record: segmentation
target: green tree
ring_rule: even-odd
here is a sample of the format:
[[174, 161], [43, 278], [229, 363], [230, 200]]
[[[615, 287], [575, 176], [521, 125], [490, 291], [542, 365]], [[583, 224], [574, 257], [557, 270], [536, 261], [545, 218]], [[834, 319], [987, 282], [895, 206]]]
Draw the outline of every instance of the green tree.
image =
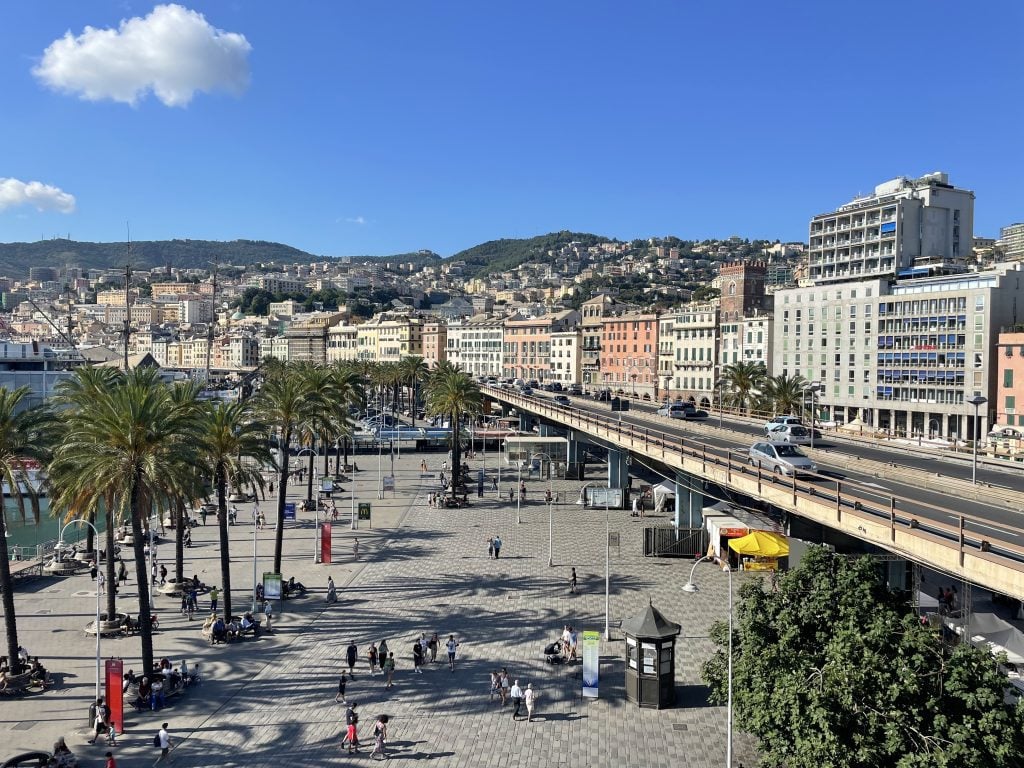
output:
[[764, 389], [764, 398], [768, 401], [775, 412], [781, 414], [799, 414], [803, 404], [808, 382], [799, 374], [793, 375], [782, 374], [769, 377], [765, 380]]
[[400, 378], [409, 388], [410, 410], [413, 428], [416, 424], [417, 396], [419, 386], [426, 380], [430, 370], [422, 357], [413, 355], [405, 358], [399, 363]]
[[268, 443], [269, 431], [265, 424], [254, 419], [251, 406], [245, 401], [230, 403], [211, 403], [205, 408], [201, 446], [204, 463], [212, 473], [218, 508], [217, 518], [219, 532], [223, 613], [229, 620], [232, 615], [227, 499], [228, 484], [235, 489], [251, 486], [254, 490], [263, 486], [261, 468], [275, 464]]
[[[0, 388], [0, 482], [7, 484], [23, 520], [25, 516], [25, 496], [28, 495], [35, 513], [35, 519], [39, 521], [39, 505], [34, 484], [29, 481], [26, 462], [45, 462], [49, 456], [48, 451], [54, 432], [54, 420], [51, 412], [43, 407], [21, 408], [30, 391], [27, 386], [14, 390]], [[5, 515], [0, 511], [0, 592], [4, 614], [7, 651], [12, 673], [20, 672], [18, 652], [19, 644], [8, 549], [6, 545], [7, 533]], [[22, 486], [27, 491], [23, 495]]]
[[449, 416], [452, 433], [451, 445], [452, 475], [451, 480], [453, 489], [459, 487], [461, 470], [460, 433], [462, 415], [478, 413], [482, 408], [483, 398], [480, 388], [468, 374], [449, 365], [439, 365], [430, 377], [427, 387], [427, 412], [432, 415]]
[[724, 395], [725, 402], [731, 402], [742, 414], [748, 410], [752, 394], [756, 393], [763, 387], [767, 374], [764, 364], [760, 362], [740, 361], [725, 367], [722, 372]]
[[[195, 451], [200, 435], [194, 408], [177, 404], [155, 368], [142, 368], [119, 373], [108, 388], [95, 391], [93, 396], [64, 414], [66, 430], [54, 453], [49, 476], [55, 491], [54, 506], [68, 510], [69, 515], [82, 515], [92, 506], [102, 503], [107, 513], [107, 552], [113, 554], [113, 527], [117, 520], [128, 519], [131, 525], [138, 591], [143, 669], [153, 670], [153, 653], [149, 577], [144, 549], [144, 527], [153, 511], [170, 507], [170, 500], [193, 482], [199, 454]], [[105, 561], [108, 581], [107, 612], [111, 618], [116, 611], [112, 555]]]
[[[990, 654], [962, 643], [951, 649], [944, 646], [939, 631], [922, 624], [903, 597], [888, 589], [881, 577], [877, 563], [866, 557], [851, 559], [818, 547], [808, 550], [799, 567], [778, 577], [777, 590], [766, 591], [759, 580], [748, 582], [741, 588], [734, 633], [733, 696], [736, 724], [759, 739], [762, 765], [768, 768], [884, 768], [1021, 766], [1024, 758], [1024, 704], [1010, 709], [1002, 703], [1008, 681]], [[711, 632], [718, 649], [702, 670], [716, 703], [725, 701], [727, 686], [727, 625], [719, 621]]]

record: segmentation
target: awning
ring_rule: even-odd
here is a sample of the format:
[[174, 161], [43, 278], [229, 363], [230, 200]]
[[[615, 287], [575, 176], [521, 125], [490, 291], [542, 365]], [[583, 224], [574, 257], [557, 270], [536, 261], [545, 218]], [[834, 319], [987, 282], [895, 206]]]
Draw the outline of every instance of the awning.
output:
[[730, 540], [727, 545], [740, 555], [766, 557], [784, 557], [789, 555], [789, 546], [785, 537], [775, 533], [754, 530], [745, 536]]

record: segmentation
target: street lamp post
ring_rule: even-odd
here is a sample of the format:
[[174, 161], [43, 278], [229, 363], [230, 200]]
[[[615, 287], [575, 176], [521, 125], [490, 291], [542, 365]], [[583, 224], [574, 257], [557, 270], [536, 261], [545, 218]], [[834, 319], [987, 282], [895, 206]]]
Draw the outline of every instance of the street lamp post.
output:
[[718, 387], [719, 393], [719, 428], [723, 428], [724, 398], [724, 389], [725, 379], [720, 370], [719, 375]]
[[[727, 737], [726, 768], [732, 768], [732, 750], [733, 742], [732, 733], [733, 711], [733, 597], [732, 570], [727, 563], [718, 562], [729, 575], [728, 626], [728, 668], [727, 675], [728, 681], [727, 704]], [[682, 588], [685, 592], [695, 593], [699, 590], [693, 579], [696, 568], [701, 562], [718, 560], [717, 556], [707, 555], [696, 561], [691, 569], [689, 580]]]
[[254, 499], [253, 514], [253, 552], [252, 611], [255, 616], [257, 613], [257, 556], [258, 534], [259, 504], [258, 499]]
[[977, 395], [967, 401], [970, 404], [974, 406], [975, 412], [975, 418], [972, 433], [972, 484], [976, 484], [977, 462], [977, 445], [980, 438], [979, 419], [979, 410], [981, 405], [987, 403], [987, 398]]
[[605, 494], [605, 502], [606, 532], [605, 540], [606, 544], [606, 560], [605, 585], [606, 589], [605, 600], [605, 625], [604, 638], [607, 642], [611, 640], [610, 633], [610, 521], [608, 501], [609, 494]]
[[518, 485], [516, 491], [516, 520], [517, 524], [521, 524], [521, 511], [522, 489], [522, 480], [521, 475], [523, 462], [520, 458], [518, 462], [518, 468], [517, 481]]
[[549, 567], [553, 567], [553, 511], [552, 507], [553, 501], [552, 484], [553, 480], [552, 475], [552, 457], [548, 454], [543, 452], [539, 452], [532, 455], [531, 460], [535, 457], [543, 457], [547, 459], [548, 463], [549, 480], [548, 499], [549, 525], [549, 554], [548, 563]]
[[816, 415], [816, 394], [820, 391], [821, 387], [820, 383], [815, 382], [808, 387], [811, 397], [811, 413], [809, 429], [810, 433], [810, 447], [814, 449], [814, 440], [815, 432], [814, 427]]
[[[95, 632], [95, 694], [94, 699], [98, 701], [100, 697], [101, 685], [101, 636], [100, 611], [101, 602], [99, 581], [97, 577], [96, 587], [95, 618], [94, 628]], [[67, 527], [76, 524], [82, 524], [91, 528], [98, 548], [99, 542], [99, 534], [95, 525], [84, 519], [72, 519], [61, 528], [58, 537], [58, 550], [63, 550], [63, 534]], [[110, 584], [107, 588], [115, 590], [115, 584]], [[107, 557], [113, 557], [113, 552], [108, 552]]]

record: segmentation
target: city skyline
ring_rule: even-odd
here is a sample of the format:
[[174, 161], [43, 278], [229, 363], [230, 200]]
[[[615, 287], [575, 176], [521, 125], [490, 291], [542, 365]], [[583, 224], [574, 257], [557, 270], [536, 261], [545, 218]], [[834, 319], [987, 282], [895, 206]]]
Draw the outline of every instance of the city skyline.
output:
[[[0, 169], [0, 240], [28, 241], [68, 235], [77, 240], [122, 241], [129, 221], [133, 239], [265, 239], [286, 243], [319, 255], [387, 255], [425, 248], [447, 255], [488, 240], [572, 229], [623, 239], [674, 234], [682, 238], [741, 237], [807, 241], [807, 221], [892, 178], [946, 170], [953, 185], [976, 192], [975, 235], [991, 237], [1022, 217], [1011, 185], [1022, 166], [1011, 133], [1022, 107], [1008, 98], [1022, 80], [1009, 55], [1024, 11], [1009, 2], [972, 9], [972, 23], [957, 26], [952, 39], [949, 15], [877, 2], [861, 5], [855, 18], [840, 9], [734, 3], [709, 8], [632, 8], [624, 15], [611, 2], [480, 10], [463, 3], [428, 9], [408, 2], [383, 8], [313, 4], [288, 9], [288, 16], [254, 3], [169, 5], [62, 2], [0, 9], [0, 85], [7, 97], [0, 139], [10, 151]], [[995, 119], [979, 119], [986, 104], [999, 106]]]

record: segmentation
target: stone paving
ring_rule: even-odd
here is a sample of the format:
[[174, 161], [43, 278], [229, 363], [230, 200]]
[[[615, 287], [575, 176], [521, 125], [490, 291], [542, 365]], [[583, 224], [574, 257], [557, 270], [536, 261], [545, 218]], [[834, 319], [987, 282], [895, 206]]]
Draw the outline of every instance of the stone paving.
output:
[[[116, 749], [120, 766], [150, 765], [158, 756], [151, 739], [163, 721], [169, 722], [175, 746], [167, 763], [177, 766], [272, 766], [283, 758], [301, 765], [355, 764], [369, 761], [371, 725], [377, 713], [390, 715], [390, 761], [403, 766], [426, 760], [443, 767], [545, 765], [638, 767], [723, 765], [725, 751], [726, 709], [708, 705], [698, 670], [713, 648], [707, 636], [711, 622], [726, 618], [728, 576], [709, 564], [697, 567], [698, 594], [682, 593], [692, 562], [642, 557], [642, 527], [669, 519], [631, 518], [628, 509], [609, 512], [610, 528], [621, 536], [611, 560], [611, 642], [602, 641], [600, 699], [581, 699], [580, 666], [546, 666], [541, 649], [568, 623], [579, 629], [604, 630], [605, 511], [575, 505], [581, 482], [530, 478], [520, 525], [506, 495], [516, 476], [503, 468], [500, 490], [476, 499], [474, 485], [469, 510], [434, 509], [425, 503], [438, 479], [420, 476], [421, 454], [409, 453], [395, 460], [396, 492], [377, 500], [377, 474], [371, 457], [359, 455], [358, 500], [374, 504], [374, 530], [348, 531], [349, 493], [337, 502], [343, 520], [335, 524], [334, 565], [313, 565], [313, 520], [286, 523], [284, 571], [314, 589], [310, 595], [279, 606], [272, 634], [211, 648], [199, 635], [200, 623], [177, 615], [177, 600], [157, 598], [162, 627], [155, 637], [155, 656], [201, 662], [204, 682], [157, 713], [126, 713], [127, 728]], [[40, 579], [18, 586], [19, 636], [31, 653], [40, 655], [61, 681], [55, 690], [0, 702], [2, 758], [26, 749], [45, 748], [60, 734], [87, 764], [100, 765], [105, 747], [87, 745], [86, 711], [93, 692], [94, 645], [80, 630], [94, 610], [92, 584], [82, 575], [63, 579]], [[676, 707], [659, 711], [639, 708], [624, 700], [622, 619], [641, 611], [649, 601], [684, 628], [677, 644]], [[349, 683], [347, 700], [360, 702], [364, 753], [350, 758], [339, 747], [344, 707], [333, 700], [348, 641], [361, 649], [355, 679]], [[534, 723], [511, 720], [511, 709], [488, 699], [489, 670], [500, 667], [539, 693]], [[440, 660], [414, 675], [411, 654], [412, 639], [431, 632], [454, 634], [461, 644], [454, 674]], [[252, 525], [231, 527], [235, 610], [252, 595]], [[195, 546], [186, 551], [186, 575], [197, 573], [208, 585], [220, 582], [214, 525], [194, 529]], [[393, 690], [367, 671], [365, 648], [385, 638], [398, 661]], [[127, 667], [139, 665], [137, 639], [104, 640], [103, 655], [124, 654]], [[757, 765], [754, 740], [736, 732], [734, 764]], [[554, 491], [554, 567], [548, 567], [548, 508], [543, 499], [547, 487]], [[260, 531], [259, 572], [270, 569], [273, 531]], [[339, 587], [339, 603], [327, 606], [323, 598], [329, 572]], [[488, 558], [487, 538], [498, 534], [505, 541], [499, 561]], [[568, 594], [569, 571], [577, 567], [580, 595]], [[605, 468], [592, 467], [587, 480], [602, 485]], [[428, 453], [427, 460], [434, 475], [445, 457]], [[352, 538], [360, 538], [360, 561], [352, 560]], [[758, 576], [736, 573], [736, 587]], [[121, 598], [131, 607], [134, 595], [128, 586]], [[158, 552], [162, 561], [171, 559], [169, 544]], [[488, 476], [496, 467], [493, 453], [487, 457]], [[474, 480], [481, 459], [470, 460]]]

